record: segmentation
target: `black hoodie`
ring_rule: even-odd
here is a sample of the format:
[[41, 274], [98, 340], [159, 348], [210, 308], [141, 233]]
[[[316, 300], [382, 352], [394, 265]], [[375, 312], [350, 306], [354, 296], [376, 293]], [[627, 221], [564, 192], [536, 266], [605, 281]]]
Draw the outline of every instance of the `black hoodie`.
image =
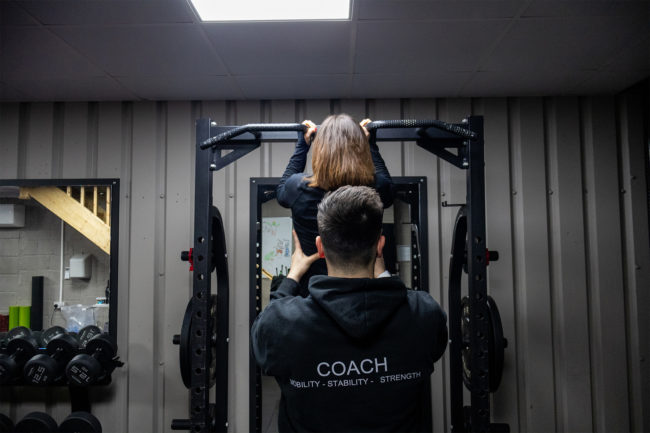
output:
[[272, 295], [272, 301], [257, 318], [251, 329], [253, 353], [264, 374], [275, 376], [282, 392], [278, 424], [280, 432], [383, 432], [413, 432], [422, 430], [421, 415], [423, 392], [433, 370], [433, 363], [443, 355], [447, 342], [446, 314], [427, 292], [408, 290], [398, 277], [371, 279], [338, 278], [319, 275], [311, 278], [308, 298], [298, 296], [298, 283], [287, 278]]

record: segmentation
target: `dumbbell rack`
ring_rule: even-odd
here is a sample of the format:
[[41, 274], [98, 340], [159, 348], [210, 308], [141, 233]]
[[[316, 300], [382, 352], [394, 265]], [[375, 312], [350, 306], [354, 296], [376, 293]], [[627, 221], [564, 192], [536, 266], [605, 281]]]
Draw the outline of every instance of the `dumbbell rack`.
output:
[[[38, 335], [25, 328], [16, 328], [7, 335], [19, 344], [17, 348], [21, 351], [25, 348], [29, 348], [18, 366], [21, 375], [1, 387], [16, 386], [33, 386], [38, 387], [69, 386], [71, 413], [62, 424], [66, 428], [82, 427], [84, 431], [101, 431], [101, 423], [90, 412], [89, 386], [101, 386], [110, 384], [112, 371], [115, 367], [123, 365], [116, 356], [117, 347], [110, 341], [111, 337], [93, 325], [82, 329], [78, 340], [66, 332], [63, 328], [55, 326]], [[91, 380], [94, 376], [85, 374], [92, 369], [92, 364], [87, 364], [84, 357], [74, 358], [78, 355], [86, 354], [90, 357], [90, 346], [110, 354], [111, 365], [104, 376], [97, 382], [86, 385], [86, 380]], [[21, 422], [24, 428], [36, 428], [40, 431], [57, 431], [56, 422], [45, 412], [35, 412], [27, 415]], [[67, 367], [55, 366], [61, 376], [52, 381], [52, 376], [48, 376], [48, 364], [52, 363], [65, 362]], [[69, 368], [73, 363], [75, 367], [70, 376], [75, 380], [75, 384], [61, 379], [66, 376], [59, 368]], [[2, 428], [11, 428], [10, 419], [5, 416], [2, 420]], [[54, 357], [53, 351], [60, 356], [60, 361]], [[7, 356], [14, 356], [7, 351]], [[3, 352], [9, 349], [3, 347]]]
[[[216, 318], [210, 314], [212, 305], [211, 274], [215, 262], [224, 261], [227, 254], [225, 246], [214, 249], [215, 235], [222, 239], [223, 233], [213, 233], [213, 171], [219, 170], [259, 147], [262, 142], [290, 142], [296, 139], [295, 131], [305, 131], [302, 124], [252, 124], [241, 126], [219, 126], [209, 119], [199, 119], [196, 123], [195, 207], [193, 247], [187, 258], [193, 261], [193, 295], [188, 306], [187, 313], [191, 321], [185, 336], [189, 343], [190, 355], [184, 355], [189, 363], [185, 375], [189, 375], [191, 402], [190, 419], [173, 420], [172, 429], [200, 432], [226, 432], [228, 425], [227, 415], [228, 389], [228, 307], [229, 289], [227, 280], [220, 285], [216, 294]], [[466, 245], [470, 323], [469, 348], [471, 352], [471, 381], [470, 385], [471, 405], [463, 407], [462, 375], [452, 366], [451, 391], [452, 431], [489, 431], [494, 427], [490, 424], [488, 322], [486, 263], [486, 240], [483, 117], [470, 116], [459, 124], [451, 124], [435, 120], [410, 120], [376, 121], [366, 126], [372, 141], [412, 142], [458, 168], [466, 171], [467, 196], [465, 205], [467, 222]], [[452, 362], [458, 362], [453, 353], [460, 348], [453, 338], [460, 326], [461, 303], [451, 302], [449, 308]], [[210, 388], [216, 383], [214, 403], [210, 397]], [[217, 368], [212, 374], [210, 366], [215, 360]], [[216, 334], [212, 329], [216, 320]], [[212, 356], [216, 348], [216, 360]]]

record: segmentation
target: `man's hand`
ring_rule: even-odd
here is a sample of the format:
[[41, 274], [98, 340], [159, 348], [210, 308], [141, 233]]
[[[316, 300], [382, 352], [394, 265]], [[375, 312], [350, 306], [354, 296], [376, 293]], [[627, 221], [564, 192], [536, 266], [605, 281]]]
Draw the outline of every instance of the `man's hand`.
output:
[[316, 132], [317, 128], [316, 124], [315, 124], [310, 120], [305, 120], [301, 123], [309, 128], [307, 130], [304, 134], [304, 137], [305, 141], [309, 144], [311, 144], [311, 139]]
[[309, 268], [319, 257], [318, 253], [308, 256], [305, 255], [302, 249], [296, 232], [293, 229], [294, 247], [294, 251], [292, 255], [291, 264], [287, 277], [292, 279], [298, 283], [302, 277], [307, 271]]

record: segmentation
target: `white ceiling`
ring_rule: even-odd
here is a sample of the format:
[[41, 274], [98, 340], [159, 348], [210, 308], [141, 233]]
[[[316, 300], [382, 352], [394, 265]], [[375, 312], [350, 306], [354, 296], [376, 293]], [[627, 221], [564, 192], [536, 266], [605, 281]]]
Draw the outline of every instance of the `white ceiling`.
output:
[[439, 0], [417, 1], [395, 0], [353, 0], [351, 21], [295, 22], [201, 23], [186, 0], [0, 0], [0, 101], [266, 99], [503, 96], [616, 93], [650, 75], [650, 1], [557, 1]]

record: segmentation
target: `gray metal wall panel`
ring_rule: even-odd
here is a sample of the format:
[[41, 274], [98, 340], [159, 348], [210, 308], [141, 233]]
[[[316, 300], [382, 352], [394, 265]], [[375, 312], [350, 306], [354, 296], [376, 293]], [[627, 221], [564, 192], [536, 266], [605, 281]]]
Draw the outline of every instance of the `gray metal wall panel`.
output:
[[156, 279], [154, 275], [156, 262], [155, 247], [156, 236], [162, 235], [155, 230], [157, 189], [156, 178], [156, 143], [157, 119], [156, 104], [149, 102], [138, 102], [133, 104], [133, 128], [131, 206], [130, 243], [131, 269], [130, 271], [127, 312], [129, 324], [127, 331], [129, 336], [128, 345], [128, 431], [149, 431], [157, 425], [155, 414], [157, 410], [158, 396], [155, 392], [158, 378], [157, 372], [156, 345], [154, 338], [154, 327], [161, 325], [155, 322], [155, 289]]
[[580, 132], [579, 125], [574, 119], [579, 117], [578, 98], [551, 98], [546, 103], [547, 166], [550, 246], [550, 268], [552, 296], [556, 408], [556, 424], [559, 432], [592, 431], [591, 412], [591, 391], [590, 368], [582, 361], [589, 358], [588, 301], [585, 262], [582, 170]]
[[611, 98], [587, 98], [583, 103], [582, 111], [585, 118], [583, 134], [584, 139], [587, 193], [585, 197], [587, 217], [585, 223], [588, 235], [588, 258], [587, 267], [589, 286], [590, 321], [593, 325], [591, 331], [591, 359], [594, 394], [594, 431], [629, 430], [629, 416], [624, 298], [621, 241], [621, 222], [619, 204], [621, 191], [618, 184], [617, 149], [613, 144], [616, 140], [615, 108]]
[[0, 104], [0, 154], [3, 156], [0, 159], [0, 177], [5, 178], [18, 178], [18, 160], [19, 136], [20, 105], [16, 103], [8, 104]]
[[[178, 374], [178, 348], [171, 345], [171, 336], [179, 331], [183, 311], [191, 292], [191, 274], [177, 256], [191, 245], [194, 191], [194, 120], [204, 115], [223, 125], [265, 121], [291, 122], [309, 118], [319, 123], [329, 112], [347, 112], [358, 118], [435, 118], [456, 122], [472, 112], [485, 116], [486, 152], [486, 205], [488, 246], [501, 252], [501, 259], [489, 267], [489, 291], [499, 304], [508, 344], [502, 383], [492, 402], [493, 418], [510, 424], [513, 431], [647, 430], [649, 407], [647, 360], [650, 265], [645, 187], [643, 126], [639, 111], [647, 95], [632, 94], [621, 98], [618, 105], [612, 98], [554, 98], [386, 100], [222, 101], [150, 103], [36, 103], [0, 105], [0, 178], [121, 177], [120, 226], [120, 317], [118, 343], [126, 367], [115, 371], [111, 388], [92, 390], [93, 407], [107, 431], [169, 431], [171, 418], [187, 416], [188, 397]], [[231, 431], [248, 431], [248, 249], [249, 177], [281, 175], [294, 147], [293, 143], [268, 144], [215, 174], [214, 201], [224, 215], [231, 277], [229, 414]], [[465, 174], [411, 143], [382, 143], [381, 150], [393, 175], [426, 176], [428, 189], [430, 290], [446, 306], [450, 239], [457, 208], [441, 208], [440, 202], [459, 203], [465, 202]], [[30, 410], [48, 410], [63, 418], [68, 406], [61, 393], [18, 390], [0, 395], [0, 408], [16, 419]], [[445, 354], [432, 377], [434, 430], [448, 431], [448, 360]]]
[[526, 431], [556, 431], [553, 377], [553, 349], [548, 240], [544, 143], [543, 105], [539, 97], [512, 101], [510, 113], [511, 117], [511, 154], [513, 194], [514, 268], [516, 295], [518, 370], [519, 377], [520, 427]]
[[190, 177], [192, 171], [194, 143], [192, 141], [192, 129], [191, 105], [186, 102], [169, 102], [167, 109], [166, 189], [164, 193], [165, 213], [165, 244], [162, 249], [165, 255], [164, 269], [161, 269], [165, 290], [163, 296], [164, 320], [158, 325], [163, 329], [162, 338], [160, 343], [162, 355], [159, 362], [164, 366], [164, 406], [161, 414], [163, 426], [170, 426], [172, 419], [185, 417], [189, 407], [189, 397], [186, 389], [178, 379], [179, 371], [179, 358], [178, 347], [170, 344], [174, 334], [179, 334], [183, 315], [191, 293], [189, 289], [192, 279], [188, 264], [179, 260], [180, 252], [189, 248], [193, 234], [188, 223], [194, 218], [191, 206], [192, 191]]
[[[649, 216], [646, 201], [648, 193], [646, 187], [650, 173], [645, 173], [644, 163], [648, 155], [648, 129], [644, 130], [644, 122], [650, 122], [650, 118], [643, 119], [643, 114], [638, 108], [643, 102], [644, 94], [637, 92], [630, 92], [622, 97], [618, 105], [620, 142], [619, 153], [621, 186], [627, 193], [623, 195], [624, 265], [625, 279], [628, 339], [628, 375], [630, 387], [631, 419], [632, 431], [650, 431], [650, 371], [648, 364], [650, 357], [650, 293], [650, 253], [647, 242], [650, 238], [648, 227]], [[650, 90], [646, 85], [646, 93]], [[645, 114], [650, 117], [650, 113]]]
[[88, 104], [84, 103], [72, 103], [64, 105], [63, 114], [63, 130], [61, 146], [60, 177], [65, 178], [80, 178], [91, 177], [89, 172], [90, 167], [87, 166], [88, 145], [89, 147], [88, 137], [90, 133], [88, 130], [88, 117], [89, 113]]

